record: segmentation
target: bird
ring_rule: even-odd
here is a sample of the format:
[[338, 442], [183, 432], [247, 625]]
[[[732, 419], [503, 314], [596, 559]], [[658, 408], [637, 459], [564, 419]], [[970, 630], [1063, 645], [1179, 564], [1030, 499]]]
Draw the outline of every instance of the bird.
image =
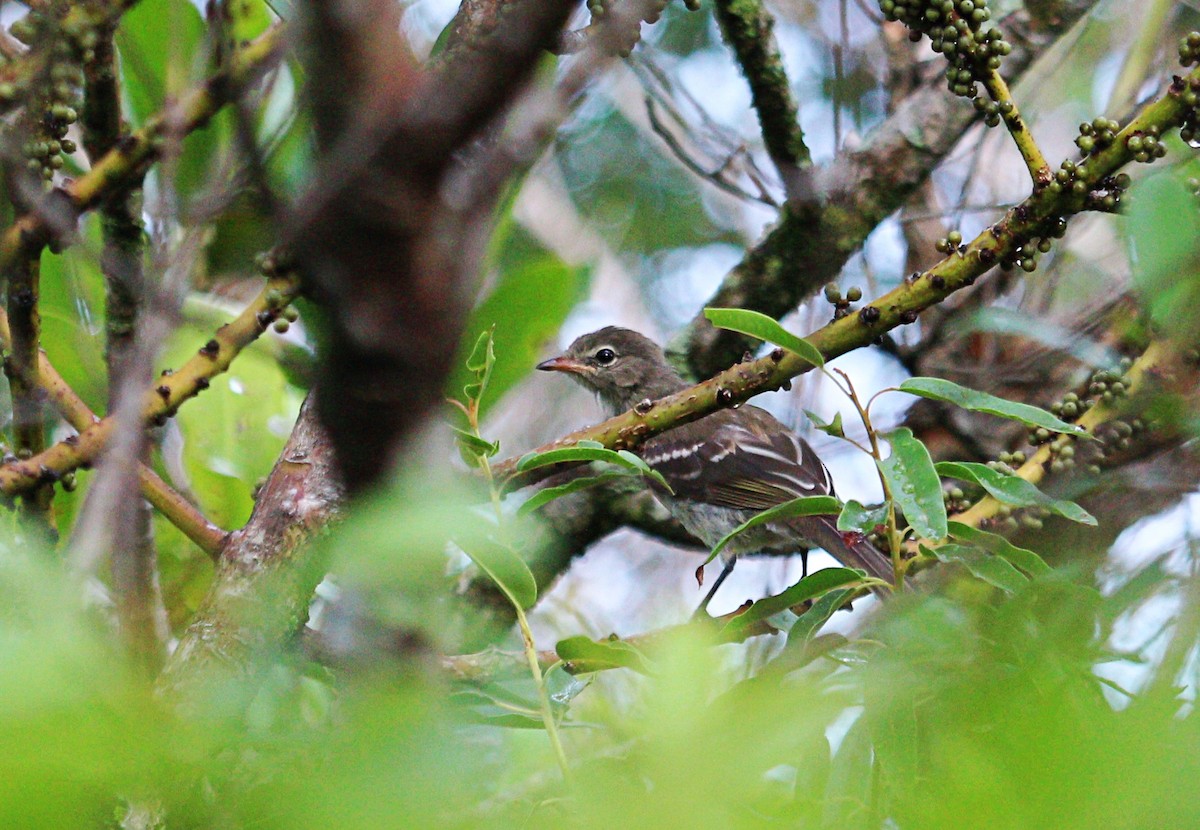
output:
[[[799, 497], [836, 495], [831, 474], [808, 443], [764, 409], [745, 404], [735, 409], [724, 409], [663, 432], [645, 441], [639, 450], [644, 461], [667, 481], [669, 492], [651, 482], [657, 496], [683, 526], [709, 548], [756, 513]], [[660, 345], [631, 329], [609, 326], [575, 339], [563, 354], [537, 364], [537, 370], [566, 373], [596, 394], [611, 417], [690, 387], [669, 363]], [[807, 573], [807, 549], [818, 546], [843, 563], [890, 584], [894, 577], [892, 563], [860, 533], [839, 531], [834, 515], [798, 517], [766, 523], [738, 535], [722, 550], [724, 568], [697, 611], [704, 610], [741, 555], [752, 553], [799, 553], [804, 557], [803, 572]]]

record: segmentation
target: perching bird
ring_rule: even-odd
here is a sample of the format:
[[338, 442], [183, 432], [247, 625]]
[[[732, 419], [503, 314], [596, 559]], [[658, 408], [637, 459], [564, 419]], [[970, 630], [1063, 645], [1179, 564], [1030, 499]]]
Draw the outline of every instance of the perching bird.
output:
[[[655, 492], [685, 528], [710, 547], [756, 513], [799, 497], [835, 495], [830, 473], [809, 445], [766, 411], [750, 405], [722, 410], [659, 434], [645, 442], [640, 453], [649, 466], [662, 474], [673, 493]], [[676, 373], [657, 344], [635, 331], [611, 326], [577, 338], [562, 355], [538, 364], [538, 370], [566, 372], [598, 395], [612, 416], [629, 410], [644, 400], [656, 400], [690, 386]], [[807, 554], [809, 547], [820, 547], [846, 565], [864, 570], [871, 576], [890, 582], [894, 573], [889, 559], [858, 533], [838, 531], [835, 516], [808, 516], [767, 523], [739, 535], [721, 552], [726, 566], [700, 608], [704, 607], [733, 567], [736, 555], [765, 551]]]

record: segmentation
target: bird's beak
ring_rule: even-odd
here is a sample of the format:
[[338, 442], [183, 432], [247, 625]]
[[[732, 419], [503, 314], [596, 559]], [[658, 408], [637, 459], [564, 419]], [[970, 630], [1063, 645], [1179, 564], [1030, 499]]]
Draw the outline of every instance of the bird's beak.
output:
[[535, 367], [539, 370], [563, 372], [580, 375], [588, 371], [590, 367], [580, 361], [564, 356], [559, 356], [542, 362]]

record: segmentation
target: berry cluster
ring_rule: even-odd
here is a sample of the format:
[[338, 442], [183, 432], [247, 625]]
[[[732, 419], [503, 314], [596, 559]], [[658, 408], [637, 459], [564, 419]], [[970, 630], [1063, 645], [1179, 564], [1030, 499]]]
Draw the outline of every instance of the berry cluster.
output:
[[939, 253], [948, 254], [955, 251], [959, 251], [963, 238], [961, 232], [957, 230], [949, 231], [945, 238], [940, 239], [935, 242], [935, 248]]
[[[265, 298], [269, 310], [263, 320], [264, 323], [271, 322], [273, 329], [279, 333], [285, 333], [290, 329], [290, 324], [296, 322], [300, 316], [295, 307], [288, 304], [282, 294], [276, 290], [270, 290]], [[285, 275], [294, 272], [295, 266], [288, 253], [283, 248], [275, 248], [257, 255], [255, 261], [256, 267], [263, 276], [269, 278]]]
[[1052, 216], [1041, 222], [1031, 232], [1028, 239], [1014, 247], [1011, 252], [1001, 260], [1000, 266], [1005, 272], [1017, 267], [1028, 273], [1034, 272], [1037, 268], [1039, 256], [1048, 253], [1052, 248], [1053, 240], [1064, 237], [1067, 229], [1067, 220], [1061, 216]]
[[[27, 109], [29, 116], [25, 122], [27, 139], [20, 148], [31, 172], [41, 177], [49, 188], [56, 172], [64, 166], [64, 156], [76, 152], [75, 142], [67, 137], [71, 127], [77, 120], [83, 77], [81, 62], [93, 59], [98, 36], [93, 27], [76, 21], [59, 20], [39, 10], [31, 10], [28, 14], [13, 23], [10, 30], [13, 37], [29, 46], [46, 49], [50, 55], [50, 64], [25, 91], [32, 103]], [[20, 93], [13, 82], [0, 83], [0, 102], [13, 103]]]
[[1113, 120], [1102, 117], [1096, 117], [1092, 122], [1080, 124], [1079, 131], [1080, 135], [1075, 139], [1075, 143], [1082, 153], [1086, 156], [1098, 149], [1103, 149], [1111, 145], [1120, 129], [1119, 123]]
[[1200, 62], [1200, 32], [1192, 31], [1181, 40], [1179, 48], [1179, 56], [1181, 64], [1186, 67], [1198, 62]]
[[829, 283], [824, 290], [824, 296], [827, 302], [834, 306], [834, 319], [840, 319], [848, 315], [851, 311], [851, 304], [862, 300], [862, 290], [856, 286], [848, 288], [844, 297], [838, 286], [834, 283]]
[[1010, 104], [997, 104], [978, 97], [977, 84], [982, 82], [1000, 66], [1002, 57], [1011, 52], [1011, 46], [996, 28], [983, 28], [992, 15], [985, 0], [880, 0], [880, 8], [887, 19], [904, 23], [910, 30], [910, 39], [917, 40], [924, 34], [930, 38], [933, 50], [944, 55], [948, 62], [947, 83], [950, 90], [960, 96], [975, 99], [977, 108], [984, 113], [986, 122], [992, 127], [1014, 110]]

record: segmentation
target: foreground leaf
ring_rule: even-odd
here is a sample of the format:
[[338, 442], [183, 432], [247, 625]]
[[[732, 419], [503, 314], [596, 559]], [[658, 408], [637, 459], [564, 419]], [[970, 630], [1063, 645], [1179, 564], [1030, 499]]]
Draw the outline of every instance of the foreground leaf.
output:
[[650, 674], [650, 666], [643, 653], [630, 643], [619, 640], [596, 641], [584, 636], [576, 636], [559, 641], [556, 646], [556, 652], [563, 661], [571, 664], [571, 672], [578, 674], [617, 668], [628, 668], [643, 674]]
[[867, 536], [878, 527], [887, 523], [887, 505], [883, 504], [873, 508], [869, 508], [855, 500], [848, 500], [838, 517], [837, 526], [838, 531], [857, 531]]
[[611, 471], [595, 476], [582, 476], [560, 485], [542, 488], [529, 497], [518, 509], [518, 516], [526, 516], [550, 502], [567, 495], [619, 478], [627, 477], [625, 473]]
[[948, 544], [939, 546], [931, 550], [922, 546], [925, 552], [930, 553], [943, 562], [955, 562], [964, 566], [971, 574], [985, 582], [1010, 593], [1014, 593], [1022, 589], [1028, 582], [1028, 578], [1006, 560], [989, 554], [974, 547], [957, 544]]
[[835, 567], [820, 570], [802, 579], [779, 594], [767, 597], [754, 603], [746, 612], [730, 619], [722, 629], [722, 635], [734, 639], [748, 627], [806, 601], [823, 595], [832, 590], [862, 582], [866, 577], [865, 572], [854, 569]]
[[923, 377], [913, 377], [900, 384], [898, 390], [926, 398], [951, 403], [961, 408], [990, 414], [1016, 421], [1031, 427], [1040, 427], [1052, 431], [1080, 437], [1091, 437], [1083, 428], [1063, 421], [1041, 408], [1001, 398], [988, 393], [967, 388], [941, 378]]
[[535, 578], [524, 560], [509, 547], [488, 539], [475, 538], [461, 541], [460, 546], [475, 563], [504, 592], [511, 602], [524, 610], [533, 606], [537, 599], [537, 586]]
[[982, 530], [960, 522], [950, 521], [948, 527], [950, 536], [960, 541], [967, 542], [1005, 559], [1023, 571], [1031, 575], [1040, 575], [1052, 572], [1052, 568], [1035, 552], [1015, 545], [1002, 536]]
[[1098, 523], [1096, 519], [1082, 507], [1071, 501], [1056, 499], [1044, 493], [1030, 482], [1020, 477], [992, 469], [984, 464], [972, 462], [939, 462], [936, 466], [937, 472], [943, 476], [976, 483], [997, 500], [1014, 506], [1023, 507], [1037, 506], [1046, 508], [1055, 514], [1079, 523], [1094, 526]]
[[728, 544], [738, 535], [750, 529], [773, 521], [813, 515], [835, 515], [841, 510], [841, 504], [834, 496], [813, 496], [811, 497], [802, 497], [785, 502], [755, 515], [719, 540], [703, 564], [706, 565], [713, 561]]
[[814, 412], [810, 410], [804, 410], [806, 415], [815, 428], [820, 431], [833, 437], [840, 438], [845, 438], [842, 416], [840, 412], [836, 413], [831, 421], [825, 422]]
[[908, 523], [922, 536], [936, 540], [944, 539], [947, 533], [946, 525], [947, 519], [940, 480], [927, 449], [908, 428], [899, 428], [888, 437], [892, 451], [889, 457], [877, 462], [888, 483], [892, 497], [903, 513]]
[[823, 367], [825, 361], [819, 350], [810, 343], [786, 330], [776, 320], [759, 312], [742, 309], [706, 308], [704, 312], [706, 318], [718, 328], [734, 331], [780, 346], [804, 359], [815, 367]]

